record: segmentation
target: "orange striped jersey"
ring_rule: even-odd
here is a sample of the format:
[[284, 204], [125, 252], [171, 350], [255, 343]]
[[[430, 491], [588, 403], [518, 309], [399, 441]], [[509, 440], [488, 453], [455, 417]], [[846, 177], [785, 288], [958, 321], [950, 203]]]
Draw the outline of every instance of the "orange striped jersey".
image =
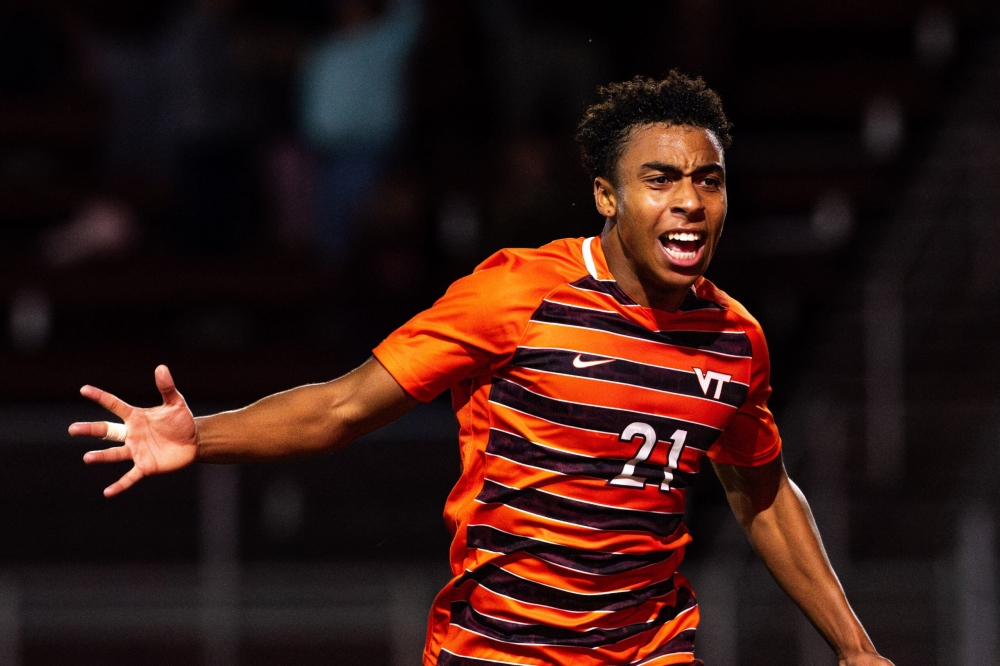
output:
[[599, 238], [559, 240], [538, 249], [503, 249], [450, 287], [440, 300], [389, 336], [373, 353], [408, 393], [424, 402], [450, 387], [460, 427], [462, 474], [447, 501], [444, 518], [453, 535], [451, 551], [452, 580], [431, 607], [424, 666], [489, 666], [494, 664], [656, 666], [691, 663], [699, 612], [689, 583], [676, 571], [690, 537], [682, 521], [686, 487], [693, 482], [703, 456], [720, 463], [755, 467], [777, 458], [782, 445], [766, 402], [770, 393], [768, 353], [760, 326], [740, 305], [702, 277], [675, 313], [640, 307], [618, 287], [607, 266]]

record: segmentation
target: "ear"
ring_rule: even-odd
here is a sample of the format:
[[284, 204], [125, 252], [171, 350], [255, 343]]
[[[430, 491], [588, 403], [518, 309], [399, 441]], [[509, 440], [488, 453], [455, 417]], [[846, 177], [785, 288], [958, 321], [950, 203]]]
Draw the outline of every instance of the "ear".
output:
[[594, 181], [594, 195], [596, 208], [601, 215], [606, 218], [611, 219], [616, 216], [617, 208], [617, 193], [615, 187], [606, 179], [602, 177], [597, 177]]

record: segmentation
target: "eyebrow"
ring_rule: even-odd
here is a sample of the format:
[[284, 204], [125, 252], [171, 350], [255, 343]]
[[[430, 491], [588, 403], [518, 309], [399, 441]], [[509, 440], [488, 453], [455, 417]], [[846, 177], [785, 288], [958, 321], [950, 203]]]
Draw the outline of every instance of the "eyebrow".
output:
[[[647, 169], [676, 174], [683, 174], [683, 170], [678, 166], [656, 161], [643, 163], [639, 169]], [[721, 163], [711, 163], [700, 165], [693, 170], [692, 173], [719, 172], [724, 173], [725, 170]]]

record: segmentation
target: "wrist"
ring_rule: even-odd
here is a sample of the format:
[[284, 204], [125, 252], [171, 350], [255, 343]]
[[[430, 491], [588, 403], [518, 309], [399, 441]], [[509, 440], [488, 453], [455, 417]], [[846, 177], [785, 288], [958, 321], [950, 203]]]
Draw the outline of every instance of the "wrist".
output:
[[204, 462], [203, 438], [205, 421], [206, 417], [196, 417], [194, 420], [194, 439], [195, 453], [193, 462]]
[[834, 648], [840, 664], [849, 664], [854, 662], [858, 657], [865, 656], [879, 656], [878, 652], [870, 642], [866, 646], [865, 644], [853, 645], [847, 648], [841, 647]]

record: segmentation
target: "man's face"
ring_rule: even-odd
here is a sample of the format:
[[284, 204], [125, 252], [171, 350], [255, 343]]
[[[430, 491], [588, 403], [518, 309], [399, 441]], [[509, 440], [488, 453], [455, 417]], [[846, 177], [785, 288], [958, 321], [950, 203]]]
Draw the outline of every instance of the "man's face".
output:
[[[670, 309], [677, 307], [687, 290], [705, 271], [718, 244], [727, 210], [723, 151], [714, 134], [708, 130], [684, 125], [653, 124], [641, 127], [632, 134], [618, 163], [616, 187], [600, 177], [595, 184], [595, 195], [599, 211], [610, 220], [605, 236], [610, 244], [609, 266], [630, 275], [614, 275], [619, 282], [636, 279], [648, 305]], [[634, 297], [627, 284], [623, 286]]]

